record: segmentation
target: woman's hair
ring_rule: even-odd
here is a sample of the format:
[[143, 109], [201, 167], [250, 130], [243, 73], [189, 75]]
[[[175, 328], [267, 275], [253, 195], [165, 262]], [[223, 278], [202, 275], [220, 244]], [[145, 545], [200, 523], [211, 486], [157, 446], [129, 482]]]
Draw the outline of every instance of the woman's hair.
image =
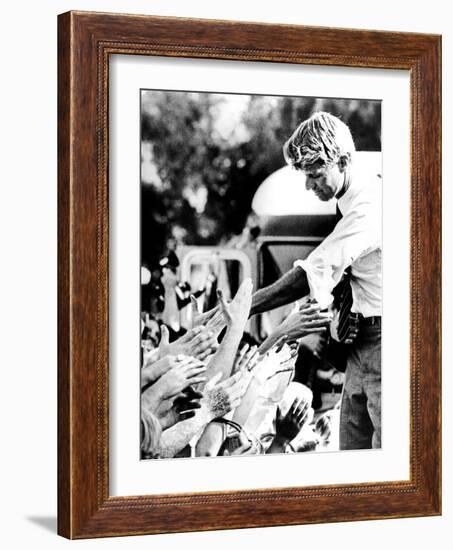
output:
[[309, 118], [301, 123], [283, 146], [283, 154], [286, 162], [295, 168], [304, 170], [318, 162], [326, 166], [338, 161], [340, 157], [346, 155], [350, 158], [355, 149], [353, 138], [347, 125], [338, 118], [326, 112], [316, 112]]
[[141, 450], [142, 458], [158, 458], [159, 450], [159, 444], [162, 431], [158, 419], [150, 412], [146, 408], [142, 407], [141, 414]]

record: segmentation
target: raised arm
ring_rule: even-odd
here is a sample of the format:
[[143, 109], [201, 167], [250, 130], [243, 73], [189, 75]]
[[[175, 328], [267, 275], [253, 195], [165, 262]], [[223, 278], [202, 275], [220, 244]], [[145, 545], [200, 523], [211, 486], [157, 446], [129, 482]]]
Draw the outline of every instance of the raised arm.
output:
[[218, 384], [215, 380], [208, 384], [205, 389], [204, 396], [200, 403], [201, 407], [198, 409], [193, 417], [178, 423], [163, 432], [159, 442], [159, 450], [158, 454], [160, 458], [167, 458], [172, 457], [183, 448], [196, 436], [201, 432], [205, 426], [215, 418], [223, 416], [238, 405], [245, 390], [245, 382], [240, 372], [229, 378]]
[[162, 322], [177, 332], [180, 330], [180, 318], [176, 293], [176, 288], [178, 281], [176, 274], [168, 268], [163, 268], [163, 273], [161, 278], [161, 282], [164, 288], [164, 309], [162, 313]]
[[223, 377], [228, 377], [231, 373], [239, 344], [249, 315], [252, 296], [252, 283], [250, 279], [245, 279], [241, 285], [234, 299], [230, 304], [226, 304], [222, 294], [219, 294], [220, 305], [224, 314], [227, 319], [227, 329], [224, 337], [217, 351], [210, 361], [208, 367], [208, 375], [211, 379], [215, 376], [221, 373]]
[[279, 407], [277, 407], [276, 426], [276, 435], [271, 445], [267, 451], [268, 454], [277, 453], [284, 453], [287, 445], [290, 442], [297, 436], [307, 421], [310, 407], [310, 404], [306, 401], [296, 397], [293, 402], [286, 415], [283, 416]]
[[169, 458], [173, 457], [191, 441], [212, 419], [212, 415], [208, 409], [204, 408], [197, 412], [193, 417], [178, 423], [167, 429], [163, 432], [159, 442], [159, 458]]

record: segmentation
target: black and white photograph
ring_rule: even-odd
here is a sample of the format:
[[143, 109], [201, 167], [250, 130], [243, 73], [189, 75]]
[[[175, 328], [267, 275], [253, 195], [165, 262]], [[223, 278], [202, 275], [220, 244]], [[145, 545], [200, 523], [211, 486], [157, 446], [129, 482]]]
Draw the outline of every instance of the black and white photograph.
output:
[[295, 544], [317, 549], [334, 545], [336, 550], [380, 550], [401, 540], [413, 550], [450, 549], [453, 514], [453, 453], [448, 430], [453, 424], [452, 374], [453, 340], [447, 331], [453, 318], [453, 163], [444, 152], [453, 142], [453, 112], [447, 99], [453, 92], [453, 29], [448, 2], [406, 4], [385, 0], [368, 8], [357, 2], [250, 2], [50, 0], [38, 2], [5, 2], [1, 37], [3, 48], [1, 102], [2, 163], [2, 360], [2, 539], [5, 550], [67, 550], [69, 543], [81, 549], [169, 550], [179, 544], [186, 550], [277, 549]]
[[141, 234], [140, 377], [140, 458], [157, 459], [381, 449], [381, 393], [382, 203], [381, 101], [377, 99], [276, 96], [142, 89], [140, 93], [140, 228]]

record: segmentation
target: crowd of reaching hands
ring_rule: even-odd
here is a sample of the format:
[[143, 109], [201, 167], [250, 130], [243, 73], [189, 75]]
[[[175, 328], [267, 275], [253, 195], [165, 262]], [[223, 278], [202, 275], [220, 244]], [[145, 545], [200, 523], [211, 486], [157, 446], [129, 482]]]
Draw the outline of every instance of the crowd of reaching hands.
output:
[[191, 325], [185, 332], [175, 325], [178, 312], [174, 292], [176, 277], [170, 270], [164, 269], [162, 279], [165, 290], [165, 308], [161, 316], [160, 335], [153, 345], [144, 346], [141, 373], [141, 458], [167, 458], [181, 456], [210, 456], [297, 452], [328, 448], [332, 430], [332, 413], [326, 413], [315, 419], [312, 404], [312, 393], [307, 386], [293, 381], [296, 361], [300, 344], [303, 339], [325, 331], [330, 319], [330, 313], [320, 312], [318, 306], [303, 300], [278, 328], [257, 346], [247, 342], [245, 331], [252, 305], [252, 284], [250, 279], [244, 280], [234, 298], [228, 302], [221, 291], [217, 291], [218, 304], [208, 312], [200, 312], [196, 298], [191, 297]]

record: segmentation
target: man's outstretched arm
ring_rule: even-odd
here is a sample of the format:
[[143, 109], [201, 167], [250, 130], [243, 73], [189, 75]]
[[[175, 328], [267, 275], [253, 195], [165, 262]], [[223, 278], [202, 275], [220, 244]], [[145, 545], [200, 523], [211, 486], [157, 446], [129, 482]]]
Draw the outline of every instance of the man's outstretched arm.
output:
[[305, 271], [299, 267], [294, 267], [274, 283], [255, 292], [252, 298], [252, 304], [250, 314], [252, 315], [265, 312], [290, 303], [305, 296], [309, 291], [309, 287]]

